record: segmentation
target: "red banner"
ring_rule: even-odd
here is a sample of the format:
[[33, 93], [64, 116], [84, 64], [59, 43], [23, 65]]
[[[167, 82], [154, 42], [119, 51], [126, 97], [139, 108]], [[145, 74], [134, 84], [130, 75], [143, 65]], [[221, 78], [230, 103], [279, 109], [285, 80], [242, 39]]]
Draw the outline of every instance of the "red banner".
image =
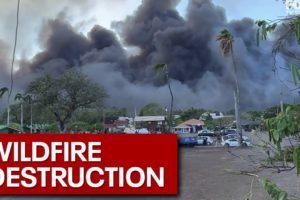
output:
[[50, 195], [80, 194], [85, 195], [94, 194], [177, 194], [178, 190], [178, 149], [177, 135], [169, 134], [147, 134], [143, 135], [115, 134], [111, 135], [97, 134], [0, 134], [0, 194], [27, 195], [27, 194]]

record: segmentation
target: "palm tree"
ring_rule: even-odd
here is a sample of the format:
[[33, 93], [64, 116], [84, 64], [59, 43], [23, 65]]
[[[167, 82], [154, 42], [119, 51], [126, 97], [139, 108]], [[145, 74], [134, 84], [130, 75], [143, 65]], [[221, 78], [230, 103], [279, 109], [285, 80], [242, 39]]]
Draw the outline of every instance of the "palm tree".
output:
[[29, 94], [28, 94], [24, 97], [24, 101], [30, 104], [30, 133], [34, 132], [32, 131], [33, 127], [33, 117], [32, 112], [33, 114], [32, 109], [32, 96]]
[[239, 85], [237, 75], [237, 68], [235, 59], [234, 54], [233, 48], [234, 38], [230, 32], [226, 29], [224, 29], [218, 34], [217, 39], [220, 43], [220, 49], [222, 53], [223, 56], [226, 57], [231, 55], [231, 57], [233, 65], [234, 76], [235, 82], [235, 88], [233, 92], [234, 93], [235, 109], [235, 114], [237, 131], [240, 136], [240, 145], [242, 145], [242, 132], [240, 122], [240, 98]]
[[[9, 93], [9, 89], [6, 87], [2, 87], [0, 90], [0, 98], [2, 98], [2, 97], [5, 93]], [[10, 110], [8, 106], [7, 113], [7, 126], [9, 126], [9, 114]]]
[[20, 129], [22, 133], [23, 131], [23, 108], [24, 96], [22, 94], [18, 93], [17, 95], [16, 93], [15, 100], [16, 101], [20, 101], [21, 108], [21, 112], [20, 123], [21, 128]]
[[155, 67], [155, 69], [156, 73], [160, 73], [163, 72], [165, 76], [166, 82], [167, 82], [169, 91], [171, 96], [171, 103], [169, 119], [169, 131], [168, 129], [169, 133], [171, 130], [173, 118], [173, 110], [174, 98], [170, 82], [169, 76], [169, 72], [167, 64], [157, 64]]

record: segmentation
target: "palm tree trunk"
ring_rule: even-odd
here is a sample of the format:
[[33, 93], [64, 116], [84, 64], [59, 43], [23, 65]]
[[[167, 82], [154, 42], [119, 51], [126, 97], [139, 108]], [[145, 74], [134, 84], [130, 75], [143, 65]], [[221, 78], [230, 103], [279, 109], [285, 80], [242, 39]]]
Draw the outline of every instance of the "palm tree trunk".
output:
[[30, 100], [30, 133], [34, 132], [32, 130], [33, 122], [32, 109], [32, 100]]
[[237, 132], [240, 136], [240, 145], [242, 145], [242, 130], [240, 120], [240, 96], [239, 85], [237, 71], [237, 67], [234, 55], [233, 48], [231, 45], [231, 54], [233, 65], [234, 74], [235, 84], [234, 94], [235, 108], [235, 114], [236, 122]]
[[66, 130], [65, 123], [64, 121], [59, 121], [59, 125], [60, 133], [65, 133]]
[[174, 98], [172, 90], [170, 84], [170, 82], [168, 82], [168, 85], [171, 97], [171, 102], [170, 113], [170, 117], [169, 115], [170, 119], [170, 126], [169, 131], [170, 133], [173, 123], [173, 110]]
[[170, 134], [173, 123], [173, 111], [174, 97], [171, 86], [169, 77], [168, 73], [168, 71], [166, 75], [168, 86], [168, 87], [171, 97], [171, 105], [170, 109], [169, 122], [169, 129], [168, 131]]
[[21, 101], [21, 122], [20, 123], [21, 129], [20, 129], [23, 134], [23, 104]]
[[7, 110], [7, 127], [9, 127], [10, 121], [10, 105], [8, 105]]

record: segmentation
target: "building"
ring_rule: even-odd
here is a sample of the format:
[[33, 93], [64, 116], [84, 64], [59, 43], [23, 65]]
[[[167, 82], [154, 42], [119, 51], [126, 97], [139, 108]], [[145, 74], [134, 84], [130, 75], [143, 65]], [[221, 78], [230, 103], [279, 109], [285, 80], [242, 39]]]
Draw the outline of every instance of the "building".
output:
[[[242, 128], [246, 131], [250, 131], [254, 129], [254, 130], [256, 129], [260, 129], [263, 122], [260, 120], [258, 120], [254, 121], [250, 119], [241, 119], [240, 123], [241, 123]], [[236, 121], [233, 122], [236, 123]]]
[[105, 128], [105, 132], [116, 132], [114, 131], [120, 132], [120, 131], [122, 132], [125, 128], [129, 126], [130, 120], [129, 118], [121, 117], [110, 117], [105, 119], [104, 128]]
[[0, 133], [21, 133], [21, 131], [10, 127], [0, 125]]
[[210, 113], [211, 116], [213, 120], [220, 119], [224, 118], [224, 116], [222, 112], [217, 112], [213, 113]]
[[204, 112], [200, 118], [201, 121], [201, 119], [204, 120], [209, 116], [212, 116], [210, 117], [214, 120], [218, 119], [222, 119], [224, 118], [224, 114], [221, 112], [212, 112], [214, 113], [205, 112], [205, 114]]
[[204, 128], [205, 124], [204, 121], [195, 119], [191, 119], [189, 120], [184, 122], [175, 127], [174, 130], [177, 133], [196, 133]]
[[166, 121], [166, 117], [164, 116], [136, 116], [134, 119], [135, 128], [138, 129], [146, 128], [149, 131], [154, 133], [157, 132], [163, 132], [165, 131]]

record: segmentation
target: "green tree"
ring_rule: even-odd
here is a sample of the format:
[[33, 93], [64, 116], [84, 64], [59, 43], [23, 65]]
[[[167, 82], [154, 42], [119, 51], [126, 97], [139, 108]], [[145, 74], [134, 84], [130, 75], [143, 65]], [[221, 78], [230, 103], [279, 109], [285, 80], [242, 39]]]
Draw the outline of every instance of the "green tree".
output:
[[78, 109], [74, 114], [72, 118], [72, 123], [77, 121], [81, 122], [85, 122], [91, 124], [96, 123], [102, 120], [102, 114], [101, 110], [97, 109], [90, 109], [80, 108], [82, 109]]
[[[273, 45], [272, 52], [273, 57], [274, 61], [273, 71], [276, 71], [278, 67], [276, 62], [277, 54], [283, 55], [290, 64], [289, 68], [284, 66], [280, 66], [280, 67], [291, 71], [292, 79], [297, 86], [300, 82], [299, 66], [295, 63], [299, 63], [300, 59], [299, 53], [295, 52], [295, 48], [290, 48], [295, 41], [300, 46], [300, 14], [291, 16], [270, 22], [265, 20], [261, 20], [255, 21], [258, 27], [256, 37], [258, 47], [261, 40], [267, 40], [267, 36], [271, 33], [276, 32]], [[292, 90], [299, 90], [300, 87], [296, 87], [298, 88]], [[283, 83], [285, 81], [279, 80]]]
[[164, 110], [159, 104], [155, 103], [149, 103], [140, 110], [140, 116], [150, 116], [165, 115], [165, 111]]
[[[266, 120], [266, 123], [269, 134], [270, 141], [272, 141], [277, 147], [280, 157], [283, 157], [283, 161], [285, 157], [285, 156], [281, 146], [283, 139], [286, 138], [293, 136], [298, 134], [300, 130], [299, 122], [300, 118], [299, 114], [293, 110], [292, 111], [292, 107], [288, 107], [284, 112], [279, 113], [276, 117], [272, 118]], [[297, 174], [300, 174], [300, 152], [298, 152], [299, 146], [297, 149], [296, 147], [294, 152], [295, 156], [294, 162], [297, 169]]]
[[23, 98], [25, 102], [27, 102], [29, 104], [30, 108], [30, 133], [34, 132], [33, 131], [33, 102], [32, 95], [30, 94], [26, 94]]
[[263, 118], [263, 119], [267, 119], [275, 117], [279, 114], [280, 110], [279, 106], [275, 106], [268, 108], [265, 110], [264, 110], [262, 114]]
[[13, 122], [14, 123], [16, 124], [17, 123], [19, 124], [19, 128], [18, 126], [17, 129], [20, 130], [20, 114], [21, 111], [20, 106], [21, 108], [19, 101], [18, 103], [12, 104], [10, 106], [10, 128]]
[[23, 122], [23, 118], [24, 120], [23, 115], [23, 104], [25, 100], [25, 98], [26, 96], [19, 93], [17, 95], [16, 93], [15, 100], [15, 101], [19, 101], [20, 103], [20, 112], [21, 110], [20, 115], [20, 129], [22, 133], [23, 131], [23, 125], [24, 127]]
[[255, 122], [256, 121], [260, 120], [262, 118], [263, 114], [263, 112], [261, 111], [249, 111], [247, 112], [246, 113], [246, 114], [251, 120]]
[[105, 116], [108, 117], [118, 117], [122, 116], [124, 117], [128, 116], [128, 112], [126, 108], [122, 108], [112, 107], [113, 108], [106, 109], [105, 112]]
[[20, 129], [23, 133], [24, 122], [23, 124], [24, 120], [24, 103], [28, 103], [30, 107], [30, 133], [32, 133], [32, 128], [33, 124], [32, 119], [33, 118], [32, 113], [33, 115], [32, 108], [32, 98], [30, 94], [25, 94], [17, 93], [15, 97], [15, 101], [18, 101], [20, 105], [20, 127], [21, 127]]
[[107, 97], [105, 90], [103, 88], [89, 80], [88, 77], [83, 74], [74, 68], [67, 70], [61, 75], [57, 77], [47, 75], [36, 80], [31, 83], [28, 88], [28, 92], [32, 95], [36, 103], [46, 108], [49, 112], [53, 114], [61, 132], [65, 132], [66, 128], [66, 124], [69, 123], [75, 111], [80, 108], [85, 108], [93, 106], [103, 106], [103, 101], [105, 97]]
[[218, 34], [217, 39], [220, 43], [220, 49], [224, 57], [231, 55], [232, 62], [233, 66], [234, 77], [235, 83], [235, 87], [233, 91], [234, 95], [235, 107], [235, 113], [236, 121], [237, 131], [240, 135], [240, 144], [242, 144], [242, 133], [240, 121], [240, 95], [238, 79], [237, 70], [236, 60], [235, 60], [233, 48], [234, 38], [232, 34], [226, 29], [224, 29]]
[[[258, 47], [261, 40], [267, 40], [267, 36], [271, 33], [276, 32], [276, 34], [273, 38], [273, 44], [272, 53], [274, 60], [273, 71], [278, 70], [276, 59], [278, 54], [284, 55], [286, 61], [290, 63], [288, 68], [284, 66], [280, 66], [280, 67], [291, 71], [291, 78], [296, 86], [295, 90], [299, 91], [300, 87], [299, 88], [300, 79], [299, 66], [295, 63], [299, 63], [300, 57], [294, 45], [290, 45], [296, 42], [296, 44], [300, 45], [300, 15], [293, 15], [273, 21], [259, 20], [256, 23], [258, 27], [256, 37]], [[296, 107], [289, 106], [285, 109], [283, 108], [279, 110], [282, 112], [278, 112], [278, 108], [275, 114], [275, 108], [273, 108], [273, 112], [268, 112], [266, 123], [268, 129], [269, 135], [270, 140], [276, 145], [279, 152], [280, 157], [283, 157], [284, 161], [286, 156], [284, 151], [282, 151], [281, 146], [282, 140], [289, 137], [299, 133], [299, 113]], [[293, 159], [294, 165], [297, 170], [297, 174], [300, 175], [300, 146], [294, 148], [293, 153]], [[279, 80], [283, 83], [287, 86], [283, 80]], [[287, 199], [288, 194], [285, 197], [281, 199]], [[279, 199], [274, 197], [272, 196], [274, 200], [275, 199]], [[291, 48], [289, 47], [294, 46]]]
[[206, 112], [206, 110], [202, 109], [193, 108], [189, 108], [189, 109], [184, 110], [180, 113], [180, 117], [182, 121], [186, 121], [193, 118], [195, 119], [199, 119], [202, 115], [202, 114]]

